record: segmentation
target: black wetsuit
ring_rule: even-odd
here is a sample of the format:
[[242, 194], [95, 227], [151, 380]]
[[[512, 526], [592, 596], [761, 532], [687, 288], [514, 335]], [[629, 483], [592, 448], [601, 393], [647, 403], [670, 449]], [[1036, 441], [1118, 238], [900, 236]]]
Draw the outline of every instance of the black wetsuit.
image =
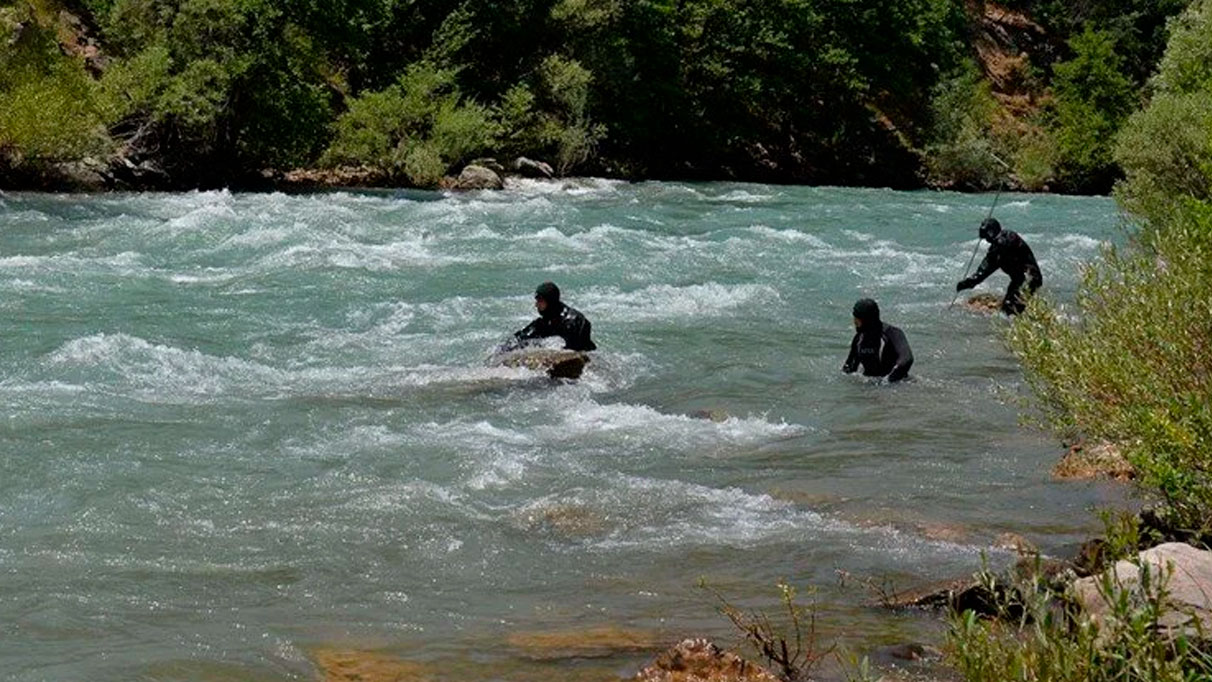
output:
[[998, 269], [1004, 271], [1011, 279], [1002, 303], [1002, 311], [1008, 315], [1014, 315], [1022, 312], [1025, 307], [1025, 297], [1019, 292], [1025, 284], [1027, 294], [1033, 294], [1042, 284], [1042, 274], [1031, 249], [1017, 233], [1009, 230], [1002, 230], [993, 239], [984, 258], [972, 276], [959, 283], [959, 290], [968, 289], [976, 286]]
[[[897, 327], [880, 322], [878, 319], [870, 322], [864, 321], [863, 326], [855, 335], [852, 341], [850, 353], [842, 368], [845, 373], [852, 373], [861, 365], [865, 376], [886, 377], [889, 382], [900, 381], [906, 377], [914, 361], [913, 355], [904, 333]], [[878, 329], [879, 333], [869, 333], [869, 329]]]
[[596, 345], [591, 338], [591, 323], [578, 311], [562, 303], [550, 304], [547, 312], [514, 334], [514, 341], [509, 345], [513, 348], [525, 347], [531, 340], [554, 336], [558, 336], [564, 339], [566, 349], [580, 351], [596, 351]]

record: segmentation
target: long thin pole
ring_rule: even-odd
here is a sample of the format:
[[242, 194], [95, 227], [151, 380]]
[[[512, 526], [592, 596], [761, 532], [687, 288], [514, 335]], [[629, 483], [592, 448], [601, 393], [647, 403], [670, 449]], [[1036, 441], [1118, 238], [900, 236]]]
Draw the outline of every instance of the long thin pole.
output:
[[[967, 278], [968, 273], [970, 269], [980, 245], [980, 238], [978, 237], [971, 256], [965, 268], [963, 278]], [[999, 183], [998, 189], [996, 193], [987, 215], [986, 220], [991, 218], [1000, 196], [1004, 183]], [[954, 296], [948, 307], [948, 311], [952, 308], [955, 302], [958, 298], [960, 292], [956, 291]]]

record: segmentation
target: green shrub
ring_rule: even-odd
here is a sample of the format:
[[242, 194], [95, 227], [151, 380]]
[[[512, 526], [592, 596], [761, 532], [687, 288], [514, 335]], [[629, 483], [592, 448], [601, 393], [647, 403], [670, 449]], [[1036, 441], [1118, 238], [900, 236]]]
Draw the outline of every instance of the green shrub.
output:
[[1212, 90], [1212, 3], [1207, 0], [1195, 0], [1183, 14], [1171, 21], [1170, 26], [1171, 35], [1154, 81], [1155, 86], [1162, 93], [1184, 93]]
[[1116, 195], [1125, 208], [1152, 224], [1162, 224], [1187, 201], [1212, 199], [1212, 90], [1189, 93], [1164, 93], [1157, 96], [1146, 110], [1137, 113], [1128, 121], [1119, 137], [1115, 151], [1116, 159], [1125, 171], [1125, 180], [1117, 186]]
[[1212, 323], [1212, 206], [1191, 203], [1162, 226], [1143, 235], [1141, 240], [1123, 249], [1108, 249], [1101, 261], [1087, 270], [1077, 298], [1076, 320], [1038, 298], [1008, 332], [1009, 344], [1022, 361], [1035, 394], [1056, 428], [1121, 445], [1137, 471], [1140, 484], [1173, 505], [1183, 527], [1198, 531], [1212, 530], [1212, 406]]
[[931, 102], [932, 120], [931, 141], [924, 150], [927, 178], [932, 184], [945, 186], [952, 185], [976, 189], [990, 189], [1001, 183], [1006, 174], [998, 161], [992, 129], [993, 119], [997, 106], [988, 82], [974, 63], [968, 61], [962, 68], [935, 88]]
[[394, 85], [380, 91], [366, 93], [350, 101], [348, 111], [337, 119], [334, 139], [321, 160], [327, 164], [358, 164], [379, 168], [393, 176], [402, 177], [419, 186], [433, 186], [450, 166], [491, 148], [499, 137], [498, 125], [488, 109], [474, 102], [464, 101], [454, 81], [455, 72], [423, 62], [412, 66]]
[[[1127, 246], [1109, 249], [1085, 272], [1073, 309], [1061, 309], [1038, 297], [1008, 331], [1008, 343], [1021, 360], [1043, 411], [1056, 429], [1118, 444], [1135, 468], [1143, 491], [1168, 503], [1173, 525], [1201, 536], [1212, 530], [1212, 336], [1212, 142], [1212, 82], [1190, 74], [1201, 73], [1205, 50], [1190, 40], [1191, 35], [1207, 35], [1212, 18], [1206, 1], [1200, 0], [1180, 20], [1164, 57], [1158, 94], [1148, 108], [1131, 116], [1116, 140], [1115, 156], [1127, 175], [1116, 195], [1143, 228]], [[1081, 79], [1085, 102], [1122, 103], [1114, 75]], [[1087, 35], [1088, 55], [1101, 54], [1105, 45]], [[1091, 73], [1104, 73], [1110, 64], [1082, 66]]]
[[1117, 196], [1125, 207], [1149, 223], [1161, 225], [1186, 201], [1212, 199], [1212, 65], [1212, 1], [1199, 0], [1172, 23], [1173, 33], [1155, 80], [1156, 94], [1149, 107], [1133, 115], [1119, 137], [1115, 152], [1116, 159], [1125, 170], [1126, 178], [1117, 188]]
[[172, 59], [168, 47], [157, 43], [126, 60], [115, 61], [106, 71], [100, 82], [108, 120], [117, 121], [131, 116], [138, 112], [148, 112], [156, 107], [171, 78]]
[[1059, 158], [1056, 140], [1044, 127], [1033, 127], [1019, 141], [1019, 145], [1014, 154], [1012, 163], [1015, 177], [1022, 188], [1028, 191], [1044, 191], [1054, 179]]
[[563, 174], [588, 160], [597, 144], [605, 135], [605, 127], [592, 122], [589, 115], [589, 98], [592, 74], [577, 61], [553, 55], [543, 60], [539, 71], [544, 94], [549, 105], [541, 115], [537, 136], [539, 141], [554, 148], [557, 172]]
[[1122, 71], [1122, 58], [1117, 54], [1115, 41], [1110, 34], [1087, 27], [1084, 32], [1071, 39], [1069, 45], [1074, 54], [1073, 58], [1054, 66], [1053, 91], [1054, 95], [1052, 133], [1057, 143], [1057, 174], [1061, 182], [1069, 189], [1103, 191], [1108, 189], [1117, 171], [1113, 157], [1114, 136], [1135, 106], [1136, 87]]
[[15, 166], [75, 160], [91, 155], [105, 153], [112, 143], [105, 129], [105, 123], [96, 85], [84, 70], [79, 60], [61, 54], [50, 31], [40, 28], [29, 13], [14, 8], [0, 8], [0, 164]]

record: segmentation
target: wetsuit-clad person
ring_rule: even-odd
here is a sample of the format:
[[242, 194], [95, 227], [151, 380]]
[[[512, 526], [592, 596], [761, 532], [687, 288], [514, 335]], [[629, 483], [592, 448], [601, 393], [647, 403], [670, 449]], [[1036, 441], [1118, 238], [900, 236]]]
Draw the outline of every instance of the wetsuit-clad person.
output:
[[[956, 292], [973, 288], [999, 268], [1009, 275], [1011, 280], [1002, 303], [1002, 311], [1008, 315], [1016, 315], [1024, 310], [1027, 296], [1034, 293], [1042, 284], [1042, 274], [1032, 251], [1019, 234], [1009, 230], [1004, 230], [995, 218], [986, 218], [979, 227], [979, 236], [990, 244], [986, 255], [973, 275], [957, 283]], [[1025, 286], [1025, 294], [1020, 290]]]
[[596, 349], [596, 345], [591, 338], [591, 324], [580, 312], [561, 302], [559, 288], [553, 282], [545, 282], [537, 287], [535, 293], [535, 307], [540, 316], [524, 328], [515, 333], [513, 339], [508, 345], [514, 349], [524, 347], [535, 340], [547, 337], [558, 336], [564, 339], [566, 349], [578, 351], [592, 351]]
[[904, 334], [899, 328], [882, 322], [878, 305], [873, 299], [861, 299], [852, 307], [856, 333], [852, 341], [850, 352], [842, 368], [845, 373], [853, 373], [861, 364], [865, 377], [887, 377], [888, 382], [896, 382], [906, 378], [914, 360], [912, 352]]

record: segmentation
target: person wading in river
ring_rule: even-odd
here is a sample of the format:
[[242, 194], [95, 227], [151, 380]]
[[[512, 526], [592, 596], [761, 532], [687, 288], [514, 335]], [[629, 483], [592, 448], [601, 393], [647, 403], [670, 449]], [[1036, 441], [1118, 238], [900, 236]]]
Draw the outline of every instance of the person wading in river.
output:
[[566, 349], [578, 351], [593, 351], [597, 348], [591, 337], [591, 324], [580, 312], [561, 302], [559, 289], [553, 282], [544, 282], [537, 287], [535, 293], [535, 307], [540, 316], [524, 328], [515, 333], [505, 349], [510, 350], [522, 348], [539, 339], [554, 336], [563, 338]]
[[845, 373], [854, 373], [861, 364], [865, 377], [887, 377], [888, 382], [896, 382], [906, 378], [914, 360], [912, 352], [904, 334], [899, 328], [882, 322], [878, 305], [874, 300], [865, 298], [855, 302], [853, 309], [853, 320], [856, 332], [851, 344], [850, 353], [842, 368]]
[[[957, 283], [956, 292], [975, 287], [999, 268], [1011, 277], [1001, 307], [1005, 315], [1015, 315], [1024, 311], [1027, 296], [1033, 294], [1042, 284], [1042, 274], [1031, 249], [1017, 232], [1003, 230], [996, 218], [988, 218], [980, 224], [979, 236], [990, 244], [985, 257], [973, 275]], [[1021, 291], [1025, 283], [1026, 291]]]

